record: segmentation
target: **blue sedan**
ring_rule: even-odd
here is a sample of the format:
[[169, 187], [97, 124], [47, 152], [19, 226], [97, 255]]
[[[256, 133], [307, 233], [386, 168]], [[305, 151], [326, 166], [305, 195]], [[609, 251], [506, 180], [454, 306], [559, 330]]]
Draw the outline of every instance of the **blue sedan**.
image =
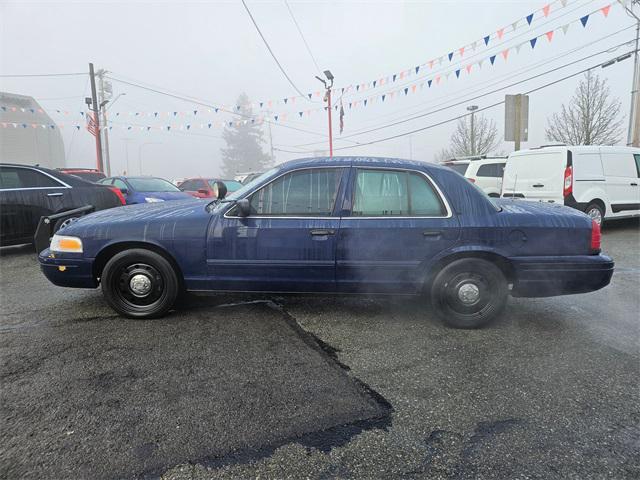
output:
[[451, 327], [478, 328], [502, 313], [510, 296], [534, 297], [584, 293], [608, 286], [613, 273], [614, 261], [600, 253], [600, 227], [582, 212], [560, 205], [491, 199], [455, 171], [432, 164], [388, 158], [341, 157], [294, 160], [270, 170], [226, 198], [129, 206], [97, 212], [82, 218], [58, 231], [48, 248], [38, 255], [43, 273], [57, 286], [95, 288], [100, 284], [107, 303], [122, 316], [137, 318], [159, 317], [169, 312], [181, 291], [234, 291], [399, 294], [423, 295], [430, 299], [433, 310]]
[[99, 183], [118, 188], [123, 195], [127, 205], [143, 203], [153, 203], [190, 198], [188, 194], [179, 190], [176, 186], [166, 180], [161, 178], [145, 176], [133, 177], [118, 176], [102, 179]]

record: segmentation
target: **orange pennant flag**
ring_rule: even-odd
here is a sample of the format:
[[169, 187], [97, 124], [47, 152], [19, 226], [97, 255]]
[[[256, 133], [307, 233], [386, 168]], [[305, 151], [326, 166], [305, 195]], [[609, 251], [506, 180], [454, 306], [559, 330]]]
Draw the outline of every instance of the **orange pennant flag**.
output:
[[610, 4], [606, 6], [605, 6], [600, 9], [603, 14], [605, 18], [608, 17], [609, 12], [611, 7], [611, 4]]
[[504, 34], [504, 28], [499, 29], [497, 32], [496, 32], [499, 39], [503, 39], [502, 38]]
[[401, 73], [400, 71], [399, 78], [402, 79], [404, 78], [404, 71], [402, 71]]
[[439, 76], [438, 74], [435, 79], [437, 84], [440, 82], [441, 78], [440, 74]]
[[549, 42], [551, 42], [553, 37], [554, 31], [552, 30], [553, 31], [549, 31], [545, 34]]
[[463, 57], [465, 51], [465, 47], [464, 46], [460, 48], [459, 47], [459, 51], [460, 57]]
[[431, 69], [433, 68], [434, 60], [430, 60], [429, 63], [429, 68]]
[[542, 9], [544, 17], [547, 17], [549, 14], [550, 8], [550, 4], [546, 4]]
[[467, 74], [468, 73], [470, 73], [472, 68], [472, 64], [468, 64], [466, 67]]
[[509, 53], [509, 49], [504, 49], [506, 50], [502, 51], [502, 55], [506, 62]]
[[415, 93], [416, 89], [417, 86], [415, 84], [411, 86], [412, 93]]

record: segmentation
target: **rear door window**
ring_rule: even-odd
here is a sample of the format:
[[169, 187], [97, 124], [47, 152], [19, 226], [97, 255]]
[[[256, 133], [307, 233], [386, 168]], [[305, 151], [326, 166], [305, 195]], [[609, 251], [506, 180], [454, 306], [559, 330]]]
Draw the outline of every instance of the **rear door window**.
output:
[[606, 176], [617, 177], [637, 178], [637, 173], [636, 162], [632, 156], [628, 154], [616, 153], [602, 153], [602, 165]]
[[40, 172], [29, 168], [7, 167], [2, 167], [0, 177], [0, 184], [2, 189], [19, 188], [49, 188], [64, 187], [61, 183], [54, 179]]
[[636, 172], [638, 177], [640, 178], [640, 154], [634, 154], [634, 158], [636, 166]]
[[355, 183], [352, 215], [372, 217], [385, 216], [443, 216], [447, 213], [440, 197], [428, 180], [422, 175], [416, 172], [385, 170], [372, 170], [358, 169]]
[[495, 164], [486, 164], [479, 167], [476, 175], [482, 177], [502, 177], [504, 165], [497, 163]]

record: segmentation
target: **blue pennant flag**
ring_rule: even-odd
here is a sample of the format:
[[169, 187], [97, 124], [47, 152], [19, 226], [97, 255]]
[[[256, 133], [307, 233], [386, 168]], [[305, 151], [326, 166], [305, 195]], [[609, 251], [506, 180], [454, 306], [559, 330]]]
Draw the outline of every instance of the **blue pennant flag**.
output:
[[537, 41], [537, 37], [530, 40], [531, 47], [532, 49], [535, 48], [535, 47]]
[[[397, 74], [393, 74], [393, 75], [392, 79], [394, 83], [396, 80]], [[4, 106], [3, 109], [5, 108]]]
[[529, 25], [531, 25], [533, 18], [534, 14], [532, 13], [526, 17], [526, 19]]
[[191, 126], [190, 124], [187, 124], [186, 127], [187, 130], [189, 130]]
[[308, 95], [309, 99], [311, 99], [312, 95], [310, 92]]
[[386, 96], [384, 93], [381, 97], [381, 98], [384, 103]]
[[286, 104], [287, 104], [288, 99], [286, 98], [283, 99], [285, 105]]
[[349, 102], [349, 109], [353, 108], [352, 107], [352, 102]]
[[237, 105], [236, 108], [237, 111], [240, 111], [241, 107], [240, 105]]
[[373, 86], [375, 89], [377, 81], [373, 81]]
[[432, 83], [432, 80], [428, 80], [427, 83], [428, 83], [428, 87], [430, 88]]
[[[78, 125], [76, 125], [77, 130], [80, 130], [80, 126]], [[24, 127], [26, 128], [26, 124]]]
[[420, 66], [416, 66], [415, 69], [415, 73], [417, 74], [419, 72]]
[[158, 116], [158, 112], [154, 112], [154, 117], [157, 117]]
[[231, 122], [228, 122], [228, 126], [231, 127], [233, 126], [233, 122], [229, 121]]
[[167, 129], [168, 132], [171, 128], [171, 126], [168, 126], [166, 127]]
[[30, 110], [31, 113], [35, 113], [35, 111], [32, 107]]
[[207, 125], [209, 129], [211, 128], [212, 124], [210, 123], [207, 124]]
[[173, 113], [174, 117], [178, 115], [176, 114], [179, 112], [174, 111]]
[[460, 74], [460, 69], [457, 69], [455, 72], [457, 78], [459, 78]]
[[486, 44], [487, 46], [490, 40], [490, 35], [488, 35], [484, 37], [485, 46]]
[[344, 89], [345, 91], [344, 87], [342, 88], [341, 89], [341, 93], [344, 94]]
[[492, 65], [494, 64], [496, 57], [496, 55], [494, 55], [490, 57], [490, 61]]
[[274, 117], [275, 121], [278, 121], [278, 115], [275, 115]]
[[135, 116], [139, 116], [139, 112], [135, 112]]
[[259, 105], [261, 109], [263, 106], [263, 102], [260, 102]]
[[215, 109], [214, 107], [215, 113], [218, 113], [219, 108], [217, 106]]
[[368, 101], [366, 98], [364, 101], [364, 106], [366, 107]]
[[407, 95], [408, 93], [408, 88], [405, 88], [404, 90], [404, 94]]
[[198, 111], [196, 110], [193, 111], [194, 116], [197, 115]]
[[[22, 124], [22, 127], [26, 129], [27, 128], [27, 124]], [[81, 128], [78, 126], [75, 126], [79, 129], [78, 130]]]
[[131, 130], [132, 128], [132, 126], [128, 126], [127, 129], [127, 130]]
[[147, 129], [148, 132], [151, 128], [151, 126], [148, 126], [146, 127]]
[[301, 111], [297, 113], [300, 115], [298, 116], [302, 117], [303, 116], [303, 112]]
[[[1, 107], [3, 111], [6, 111], [7, 109], [7, 107], [5, 106], [3, 106]], [[57, 109], [56, 111], [59, 113], [59, 112]]]
[[451, 61], [453, 56], [453, 52], [450, 52], [448, 55], [449, 61]]
[[356, 91], [359, 91], [360, 85], [356, 85]]
[[255, 120], [253, 117], [251, 120], [252, 125], [254, 122], [255, 124]]
[[584, 28], [585, 27], [586, 27], [587, 22], [589, 18], [589, 15], [586, 15], [582, 17], [581, 16], [580, 20]]

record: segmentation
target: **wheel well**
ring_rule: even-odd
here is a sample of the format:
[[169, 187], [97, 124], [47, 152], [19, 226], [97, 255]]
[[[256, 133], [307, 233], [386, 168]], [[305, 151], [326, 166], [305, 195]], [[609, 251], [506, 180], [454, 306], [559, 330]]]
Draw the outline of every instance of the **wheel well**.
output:
[[508, 259], [500, 255], [490, 252], [470, 251], [468, 252], [462, 252], [453, 254], [440, 259], [436, 264], [432, 265], [428, 272], [424, 282], [424, 288], [426, 289], [430, 288], [432, 281], [439, 271], [446, 265], [456, 260], [469, 258], [486, 260], [496, 265], [503, 273], [508, 283], [512, 283], [515, 279], [515, 272], [512, 264]]
[[584, 208], [585, 212], [589, 205], [594, 204], [595, 204], [599, 205], [602, 209], [603, 212], [606, 213], [606, 207], [605, 202], [600, 199], [596, 198], [586, 203]]
[[183, 285], [184, 280], [182, 272], [176, 260], [165, 250], [163, 248], [153, 244], [142, 242], [122, 242], [120, 243], [112, 244], [100, 251], [96, 257], [93, 264], [93, 274], [95, 279], [100, 278], [103, 270], [107, 262], [115, 255], [123, 251], [136, 248], [150, 250], [164, 257], [172, 265], [176, 272], [181, 286]]

